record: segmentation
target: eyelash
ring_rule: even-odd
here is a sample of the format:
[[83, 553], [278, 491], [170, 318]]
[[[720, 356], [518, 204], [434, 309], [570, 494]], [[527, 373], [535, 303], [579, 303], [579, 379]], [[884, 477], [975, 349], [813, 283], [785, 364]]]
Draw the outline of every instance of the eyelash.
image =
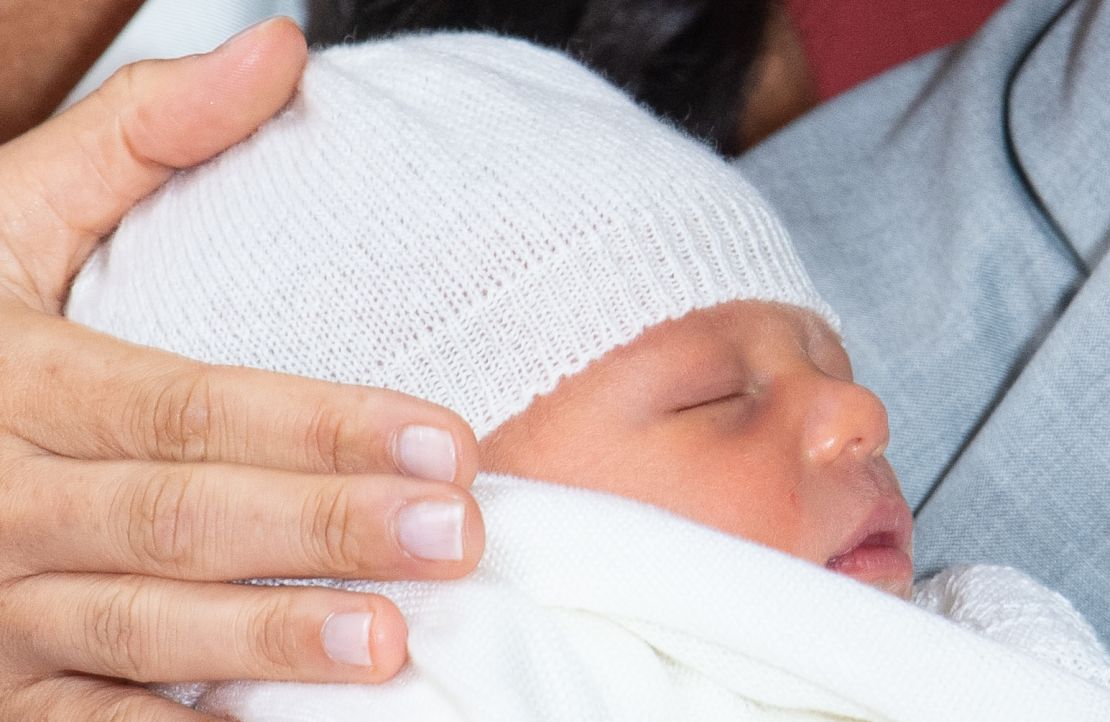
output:
[[674, 413], [679, 413], [705, 407], [740, 399], [750, 395], [745, 392], [735, 392], [724, 395], [711, 399], [675, 409]]

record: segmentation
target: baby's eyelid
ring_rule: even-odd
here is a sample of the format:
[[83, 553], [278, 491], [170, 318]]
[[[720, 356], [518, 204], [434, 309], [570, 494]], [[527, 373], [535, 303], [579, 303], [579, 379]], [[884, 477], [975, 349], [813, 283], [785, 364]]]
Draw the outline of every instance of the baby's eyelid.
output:
[[678, 413], [721, 403], [726, 403], [732, 401], [737, 401], [755, 394], [756, 390], [752, 384], [737, 387], [729, 393], [713, 394], [707, 395], [704, 399], [696, 402], [682, 405], [674, 409], [674, 413]]

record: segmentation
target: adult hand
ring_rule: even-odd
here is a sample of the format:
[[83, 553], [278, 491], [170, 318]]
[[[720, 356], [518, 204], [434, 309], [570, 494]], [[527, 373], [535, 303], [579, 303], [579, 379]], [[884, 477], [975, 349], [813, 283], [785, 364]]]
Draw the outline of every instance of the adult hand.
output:
[[231, 585], [220, 582], [249, 577], [449, 578], [469, 572], [482, 552], [483, 532], [478, 509], [466, 490], [477, 469], [477, 445], [467, 424], [447, 410], [400, 394], [201, 363], [110, 339], [60, 318], [68, 282], [92, 249], [131, 206], [179, 169], [200, 162], [251, 133], [288, 100], [306, 62], [303, 37], [290, 21], [274, 21], [255, 28], [210, 55], [126, 67], [94, 95], [65, 114], [0, 148], [0, 720], [205, 720], [130, 683], [246, 678], [370, 683], [393, 676], [405, 659], [405, 626], [398, 610], [383, 598], [328, 589]]

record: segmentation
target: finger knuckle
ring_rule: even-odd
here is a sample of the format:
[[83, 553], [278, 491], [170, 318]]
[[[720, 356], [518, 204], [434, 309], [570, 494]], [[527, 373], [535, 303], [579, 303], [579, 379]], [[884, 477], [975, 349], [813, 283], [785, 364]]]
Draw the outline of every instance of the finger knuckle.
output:
[[143, 610], [145, 606], [146, 596], [138, 585], [123, 583], [115, 586], [107, 593], [90, 604], [85, 622], [87, 641], [93, 658], [105, 673], [132, 680], [142, 682], [145, 668], [144, 661], [157, 651], [156, 646], [149, 644], [149, 636], [144, 628]]
[[285, 594], [265, 603], [251, 620], [246, 651], [245, 668], [251, 670], [253, 675], [259, 678], [293, 678], [298, 667], [297, 660], [304, 655], [298, 648], [298, 635], [296, 631], [296, 615], [293, 609], [290, 595]]
[[150, 124], [151, 107], [149, 103], [135, 102], [142, 94], [142, 89], [146, 84], [143, 78], [158, 61], [145, 60], [126, 64], [117, 69], [102, 85], [90, 94], [109, 108], [113, 114], [122, 119], [117, 128], [121, 141], [131, 156], [137, 159], [143, 158], [144, 154], [137, 152], [132, 137], [136, 133], [145, 134]]
[[[118, 175], [111, 173], [106, 162], [109, 147], [121, 146], [128, 154], [137, 159], [143, 156], [135, 151], [129, 129], [147, 113], [142, 104], [134, 102], [143, 64], [135, 63], [118, 68], [108, 80], [89, 95], [89, 101], [100, 104], [103, 109], [121, 121], [112, 126], [114, 132], [108, 136], [89, 134], [79, 139], [79, 146], [87, 161], [85, 167], [94, 173], [95, 180], [111, 193], [125, 197], [129, 196]], [[96, 229], [88, 228], [90, 232]]]
[[137, 75], [142, 72], [143, 63], [129, 63], [118, 68], [96, 92], [107, 95], [121, 95], [125, 97], [134, 97], [137, 83]]
[[136, 488], [132, 497], [125, 536], [126, 552], [134, 559], [138, 559], [144, 568], [153, 563], [157, 569], [178, 576], [191, 566], [198, 550], [196, 529], [202, 525], [203, 515], [200, 510], [200, 500], [204, 498], [205, 472], [198, 467], [171, 467], [158, 471], [152, 479], [143, 483]]
[[308, 563], [323, 571], [342, 576], [352, 575], [360, 568], [359, 547], [354, 527], [358, 513], [351, 491], [346, 485], [339, 482], [327, 485], [310, 495], [306, 503], [301, 527], [303, 543], [308, 555]]
[[[150, 429], [153, 433], [154, 451], [158, 458], [186, 461], [208, 460], [221, 402], [210, 369], [198, 366], [178, 376], [151, 394], [147, 407], [149, 411], [138, 423], [145, 423], [149, 420]], [[146, 429], [136, 429], [137, 434], [144, 437]]]
[[326, 472], [345, 472], [353, 469], [354, 460], [350, 458], [349, 444], [344, 443], [349, 419], [345, 414], [337, 410], [332, 402], [321, 401], [316, 408], [305, 431], [303, 446], [306, 453], [312, 457], [309, 461], [315, 466]]

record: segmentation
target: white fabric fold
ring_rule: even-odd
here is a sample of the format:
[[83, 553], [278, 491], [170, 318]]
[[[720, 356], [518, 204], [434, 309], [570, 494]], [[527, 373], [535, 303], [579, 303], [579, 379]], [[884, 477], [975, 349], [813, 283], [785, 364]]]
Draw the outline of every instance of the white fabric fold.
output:
[[[475, 575], [459, 581], [430, 583], [311, 582], [386, 594], [398, 603], [410, 623], [410, 664], [394, 682], [379, 686], [238, 682], [210, 686], [200, 698], [200, 709], [248, 722], [326, 722], [473, 720], [818, 720], [837, 719], [972, 722], [1032, 720], [1110, 720], [1110, 691], [1090, 680], [1105, 679], [1109, 665], [1093, 634], [1066, 601], [1015, 572], [988, 568], [993, 593], [979, 598], [964, 623], [988, 634], [976, 634], [925, 610], [802, 561], [698, 525], [658, 509], [608, 495], [518, 479], [481, 475], [475, 487], [487, 523], [487, 551]], [[968, 607], [963, 580], [982, 579], [973, 568], [957, 571], [927, 589], [924, 603], [934, 611], [955, 612]], [[994, 620], [1005, 625], [1029, 599], [1042, 606], [1033, 618], [1055, 614], [1056, 625], [1025, 625], [1026, 633], [988, 639]], [[1061, 658], [1060, 650], [1078, 650], [1079, 664]], [[1014, 645], [1022, 646], [1062, 664], [1051, 664]]]

